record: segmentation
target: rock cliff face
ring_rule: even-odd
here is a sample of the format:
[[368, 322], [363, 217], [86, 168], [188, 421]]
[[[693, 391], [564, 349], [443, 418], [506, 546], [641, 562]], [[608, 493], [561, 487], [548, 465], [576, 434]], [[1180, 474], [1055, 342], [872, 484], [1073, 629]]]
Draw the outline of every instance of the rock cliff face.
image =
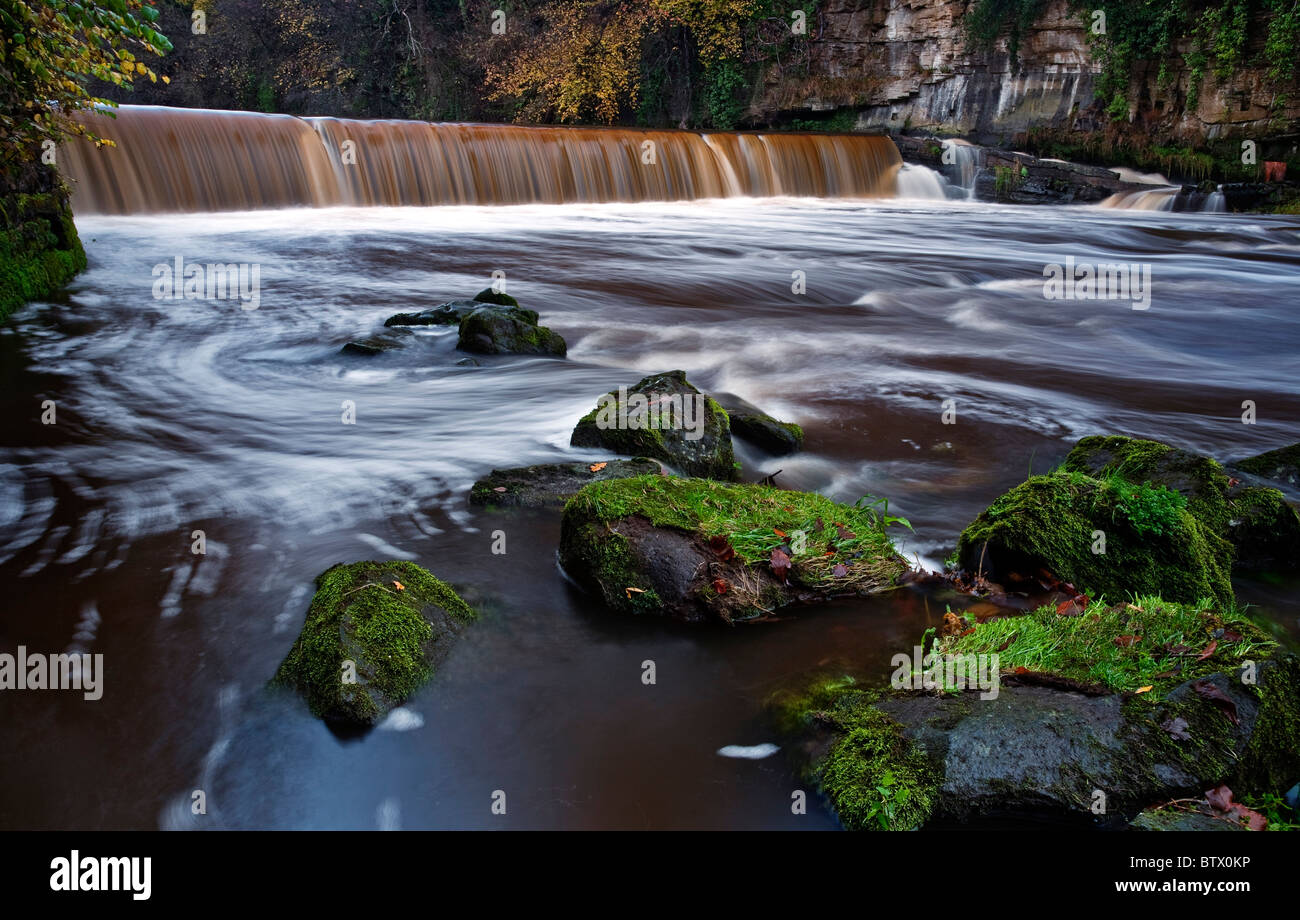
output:
[[[1088, 26], [1065, 0], [1048, 0], [1036, 22], [1023, 34], [1014, 64], [1003, 35], [988, 52], [968, 51], [962, 22], [972, 4], [969, 0], [825, 0], [820, 9], [810, 45], [810, 78], [792, 93], [788, 77], [780, 94], [787, 110], [818, 111], [847, 108], [857, 113], [857, 128], [910, 129], [967, 135], [983, 143], [1004, 144], [1029, 127], [1048, 125], [1075, 131], [1091, 131], [1109, 121], [1093, 96], [1100, 65], [1091, 57]], [[1131, 90], [1130, 122], [1138, 129], [1191, 140], [1209, 140], [1229, 136], [1276, 136], [1300, 129], [1300, 99], [1294, 98], [1280, 110], [1281, 121], [1270, 119], [1275, 93], [1267, 88], [1262, 69], [1245, 66], [1221, 83], [1207, 67], [1194, 111], [1186, 108], [1191, 75], [1178, 65], [1167, 87], [1157, 86], [1157, 62], [1137, 69]], [[1252, 29], [1256, 42], [1262, 42], [1263, 27]], [[1259, 49], [1258, 43], [1247, 50], [1247, 60]], [[1175, 57], [1180, 63], [1188, 49], [1181, 48]]]

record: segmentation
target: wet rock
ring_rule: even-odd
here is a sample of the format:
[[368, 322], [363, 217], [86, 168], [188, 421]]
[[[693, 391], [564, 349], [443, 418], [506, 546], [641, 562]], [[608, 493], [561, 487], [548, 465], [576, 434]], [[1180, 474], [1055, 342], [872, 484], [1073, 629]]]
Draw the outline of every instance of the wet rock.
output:
[[629, 460], [611, 460], [599, 463], [581, 462], [551, 464], [496, 470], [473, 484], [469, 499], [470, 505], [509, 507], [536, 507], [561, 506], [587, 484], [608, 479], [657, 474], [663, 469], [657, 461], [643, 458]]
[[729, 421], [726, 410], [687, 381], [684, 372], [677, 370], [645, 377], [631, 388], [621, 388], [600, 398], [596, 407], [579, 421], [571, 437], [571, 446], [604, 448], [625, 456], [643, 456], [663, 461], [683, 474], [723, 480], [735, 479], [736, 471]]
[[1247, 831], [1245, 826], [1199, 811], [1193, 811], [1169, 808], [1156, 808], [1143, 811], [1129, 824], [1128, 829], [1135, 831]]
[[[1243, 794], [1280, 788], [1278, 779], [1300, 768], [1293, 727], [1300, 718], [1300, 660], [1289, 654], [1258, 656], [1260, 633], [1244, 623], [1238, 627], [1253, 638], [1217, 660], [1187, 665], [1188, 679], [1160, 678], [1140, 696], [1114, 685], [1025, 669], [1021, 662], [1035, 664], [1042, 648], [1011, 649], [1000, 663], [1001, 684], [995, 697], [973, 690], [865, 689], [846, 677], [822, 677], [803, 690], [778, 695], [773, 708], [778, 724], [802, 753], [805, 777], [818, 785], [848, 828], [875, 829], [877, 816], [898, 805], [884, 780], [908, 789], [907, 806], [888, 826], [905, 829], [929, 823], [1027, 819], [1121, 826], [1145, 808], [1225, 783]], [[1179, 608], [1168, 635], [1181, 635], [1180, 623], [1192, 633], [1203, 626], [1198, 604]], [[1256, 658], [1258, 685], [1245, 684], [1236, 668]], [[1115, 638], [1098, 626], [1096, 635], [1082, 634], [1079, 649]], [[1105, 817], [1092, 816], [1096, 789], [1105, 794]], [[1135, 628], [1112, 616], [1107, 627]], [[989, 651], [998, 648], [1004, 630], [986, 644]], [[1051, 606], [1030, 616], [1057, 617]], [[1080, 666], [1085, 677], [1093, 662], [1085, 657]], [[1081, 618], [1077, 628], [1088, 631], [1093, 624]], [[973, 646], [948, 648], [960, 655]], [[1134, 648], [1133, 660], [1147, 653]]]
[[738, 396], [730, 393], [711, 394], [728, 414], [731, 432], [770, 454], [778, 456], [794, 453], [802, 448], [804, 435], [800, 425], [778, 421]]
[[1265, 479], [1279, 481], [1293, 487], [1300, 487], [1300, 444], [1294, 444], [1257, 455], [1235, 463], [1232, 467]]
[[383, 325], [388, 327], [443, 325], [458, 325], [465, 316], [480, 305], [478, 301], [466, 300], [448, 302], [427, 310], [413, 313], [399, 313], [388, 318]]
[[352, 356], [367, 357], [373, 357], [400, 348], [403, 343], [403, 338], [410, 334], [410, 330], [394, 330], [390, 332], [359, 340], [348, 342], [340, 349], [340, 353]]
[[548, 328], [537, 325], [538, 313], [515, 306], [502, 306], [491, 304], [481, 304], [463, 318], [460, 323], [458, 346], [462, 350], [485, 354], [524, 354], [565, 356], [567, 347], [563, 338]]
[[[519, 306], [518, 302], [516, 298], [503, 292], [499, 292], [490, 287], [477, 293], [474, 298], [474, 302], [492, 304], [504, 306]], [[533, 322], [536, 323], [536, 315], [534, 314]]]
[[372, 727], [428, 680], [464, 626], [477, 616], [449, 586], [412, 562], [364, 562], [333, 566], [317, 578], [316, 589], [301, 633], [279, 668], [271, 683], [295, 688], [305, 696], [313, 713], [338, 727], [351, 728]]
[[875, 593], [893, 587], [908, 567], [877, 523], [872, 511], [842, 505], [816, 494], [787, 491], [768, 486], [733, 484], [656, 475], [603, 481], [585, 487], [566, 504], [561, 531], [560, 562], [571, 579], [611, 609], [625, 613], [658, 615], [691, 622], [714, 620], [728, 623], [764, 617], [788, 603], [824, 601], [834, 596]]
[[472, 358], [467, 357], [461, 359], [456, 362], [456, 366], [469, 367], [477, 367], [481, 366], [479, 362]]

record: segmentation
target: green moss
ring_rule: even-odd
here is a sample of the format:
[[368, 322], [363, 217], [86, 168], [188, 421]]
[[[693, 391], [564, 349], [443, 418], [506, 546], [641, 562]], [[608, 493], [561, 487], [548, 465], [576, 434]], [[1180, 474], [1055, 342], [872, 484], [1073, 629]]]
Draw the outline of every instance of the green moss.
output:
[[[490, 287], [475, 295], [473, 299], [479, 302], [499, 305], [504, 306], [519, 306], [518, 302], [516, 298], [503, 292], [499, 292]], [[534, 312], [532, 322], [537, 323], [537, 316]]]
[[26, 302], [46, 298], [58, 290], [86, 266], [86, 257], [75, 228], [65, 192], [60, 189], [46, 193], [16, 195], [5, 202], [0, 227], [0, 320]]
[[[1243, 661], [1268, 657], [1277, 646], [1264, 632], [1236, 609], [1215, 609], [1214, 603], [1180, 604], [1154, 597], [1140, 597], [1134, 605], [1094, 602], [1079, 616], [1058, 615], [1054, 606], [1046, 606], [1026, 615], [988, 620], [979, 624], [969, 634], [937, 640], [935, 651], [941, 654], [998, 654], [1000, 671], [1010, 674], [1018, 668], [1053, 674], [1118, 691], [1133, 692], [1144, 686], [1153, 688], [1137, 697], [1144, 706], [1160, 701], [1168, 691], [1186, 681], [1222, 671], [1235, 671]], [[1237, 642], [1214, 638], [1217, 629], [1242, 636]], [[1197, 654], [1216, 641], [1215, 653], [1203, 661], [1197, 661]]]
[[[1042, 567], [1094, 596], [1107, 595], [1114, 601], [1136, 594], [1156, 595], [1189, 603], [1208, 596], [1230, 605], [1233, 597], [1229, 574], [1234, 551], [1226, 539], [1207, 527], [1188, 508], [1178, 509], [1164, 502], [1158, 516], [1133, 519], [1133, 494], [1117, 476], [1106, 482], [1080, 473], [1065, 472], [1033, 477], [1001, 496], [960, 535], [957, 551], [964, 567], [1000, 578], [1036, 575]], [[1096, 531], [1105, 534], [1104, 552], [1093, 552], [1097, 544]]]
[[1260, 454], [1246, 459], [1234, 464], [1236, 468], [1261, 477], [1271, 479], [1295, 480], [1300, 471], [1300, 442]]
[[1283, 654], [1259, 666], [1257, 689], [1261, 705], [1250, 741], [1242, 761], [1240, 792], [1244, 794], [1265, 794], [1282, 792], [1291, 786], [1300, 775], [1300, 659], [1292, 654]]
[[[475, 614], [450, 587], [412, 562], [363, 562], [334, 566], [320, 576], [302, 631], [271, 683], [295, 687], [305, 695], [313, 712], [330, 720], [358, 724], [370, 724], [391, 708], [405, 700], [432, 675], [434, 653], [449, 642], [451, 625], [473, 621]], [[344, 661], [355, 662], [356, 682], [343, 682]]]

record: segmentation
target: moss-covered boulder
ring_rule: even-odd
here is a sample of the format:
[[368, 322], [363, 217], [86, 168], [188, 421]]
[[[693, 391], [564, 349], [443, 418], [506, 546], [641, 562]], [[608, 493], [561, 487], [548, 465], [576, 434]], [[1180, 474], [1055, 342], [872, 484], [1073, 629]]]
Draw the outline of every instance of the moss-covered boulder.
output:
[[387, 327], [412, 326], [458, 326], [463, 318], [482, 304], [478, 301], [470, 300], [459, 300], [445, 303], [433, 308], [413, 313], [399, 313], [388, 318], [383, 324]]
[[518, 302], [516, 298], [501, 291], [497, 291], [490, 287], [479, 292], [473, 299], [475, 302], [499, 305], [504, 306], [519, 306]]
[[548, 328], [538, 325], [538, 313], [515, 306], [502, 306], [491, 304], [482, 304], [464, 316], [460, 323], [458, 345], [459, 349], [484, 354], [523, 354], [565, 356], [567, 347], [563, 338]]
[[368, 562], [335, 565], [317, 578], [316, 589], [301, 633], [279, 668], [272, 684], [297, 688], [306, 698], [313, 713], [340, 727], [366, 727], [374, 724], [428, 681], [463, 627], [477, 616], [449, 586], [412, 562]]
[[[844, 676], [824, 676], [772, 700], [777, 726], [789, 739], [807, 778], [821, 790], [846, 827], [908, 829], [927, 823], [966, 822], [985, 818], [1043, 820], [1121, 827], [1145, 808], [1225, 782], [1242, 795], [1279, 794], [1300, 770], [1300, 659], [1273, 646], [1262, 631], [1237, 614], [1143, 597], [1138, 605], [1092, 605], [1079, 617], [1060, 616], [1052, 606], [1024, 616], [986, 621], [933, 644], [919, 674], [912, 665], [900, 665], [890, 686], [877, 688]], [[972, 672], [980, 654], [999, 676], [996, 694], [967, 688], [947, 675]], [[1093, 812], [1101, 792], [1105, 812]]]
[[[1084, 473], [1098, 479], [1161, 487], [1177, 492], [1186, 499], [1188, 510], [1208, 531], [1223, 537], [1234, 546], [1233, 567], [1246, 570], [1292, 568], [1300, 564], [1300, 516], [1277, 489], [1234, 481], [1216, 460], [1155, 441], [1117, 436], [1106, 437], [1096, 436], [1082, 439], [1063, 462], [1061, 469]], [[1259, 468], [1272, 469], [1275, 462], [1267, 461]]]
[[779, 421], [740, 397], [730, 393], [712, 394], [727, 413], [732, 434], [745, 440], [772, 455], [779, 456], [794, 453], [802, 448], [804, 439], [803, 429], [795, 423]]
[[643, 457], [629, 460], [612, 460], [593, 463], [585, 462], [559, 463], [495, 470], [473, 484], [469, 499], [471, 505], [491, 507], [547, 507], [560, 506], [589, 483], [610, 479], [657, 474], [663, 469], [658, 462]]
[[596, 406], [578, 422], [571, 437], [571, 446], [603, 448], [625, 456], [644, 456], [665, 462], [684, 475], [724, 480], [733, 480], [737, 473], [727, 412], [719, 404], [689, 383], [683, 371], [677, 370], [645, 377], [632, 387], [624, 387], [600, 397]]
[[894, 586], [908, 567], [884, 532], [884, 525], [872, 507], [843, 505], [816, 494], [787, 491], [764, 485], [745, 485], [656, 475], [604, 481], [584, 487], [564, 507], [559, 560], [570, 577], [609, 608], [623, 613], [660, 615], [687, 621], [737, 621], [761, 618], [786, 605], [882, 591]]
[[1012, 588], [1046, 570], [1091, 595], [1122, 599], [1138, 593], [1155, 594], [1187, 603], [1210, 597], [1229, 604], [1233, 597], [1229, 575], [1233, 551], [1228, 542], [1194, 516], [1179, 493], [1115, 479], [1099, 480], [1080, 473], [1060, 472], [1032, 477], [995, 500], [959, 537], [957, 555], [960, 567]]
[[1300, 487], [1300, 442], [1260, 454], [1235, 463], [1235, 468], [1265, 479], [1274, 480], [1285, 483], [1292, 487]]

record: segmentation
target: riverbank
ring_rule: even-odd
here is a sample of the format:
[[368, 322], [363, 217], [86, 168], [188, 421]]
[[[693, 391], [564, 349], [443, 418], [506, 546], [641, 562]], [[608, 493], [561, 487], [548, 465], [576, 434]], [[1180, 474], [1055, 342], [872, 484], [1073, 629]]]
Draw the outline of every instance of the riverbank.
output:
[[86, 256], [75, 226], [67, 192], [58, 173], [51, 168], [38, 167], [25, 170], [19, 175], [3, 181], [8, 187], [0, 188], [0, 322], [25, 302], [50, 297], [86, 266]]

